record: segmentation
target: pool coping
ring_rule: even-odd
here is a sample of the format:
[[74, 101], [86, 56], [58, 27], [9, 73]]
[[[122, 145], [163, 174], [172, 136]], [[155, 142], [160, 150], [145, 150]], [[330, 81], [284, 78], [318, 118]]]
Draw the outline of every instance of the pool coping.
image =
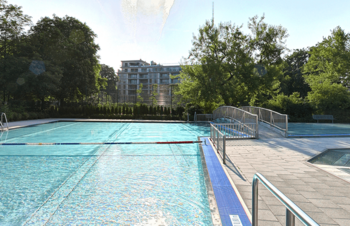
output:
[[[205, 122], [199, 122], [178, 120], [152, 120], [132, 119], [92, 119], [76, 118], [78, 119], [72, 118], [48, 118], [46, 119], [36, 119], [39, 120], [49, 120], [46, 122], [40, 122], [36, 123], [34, 121], [36, 120], [25, 120], [21, 121], [9, 122], [10, 123], [18, 123], [22, 122], [24, 123], [29, 121], [33, 121], [34, 123], [32, 124], [23, 125], [11, 126], [9, 124], [9, 130], [21, 128], [34, 126], [51, 123], [60, 122], [101, 122], [130, 123], [185, 123], [183, 124], [190, 123], [207, 123]], [[3, 132], [5, 131], [0, 131]]]
[[[248, 218], [247, 219], [243, 219], [242, 225], [251, 225], [252, 220], [251, 214], [237, 188], [234, 183], [232, 179], [229, 175], [219, 156], [215, 147], [210, 140], [209, 137], [201, 137], [209, 142], [208, 146], [210, 147], [212, 152], [215, 153], [215, 157], [214, 157], [219, 163], [220, 168], [223, 170], [224, 177], [226, 177], [228, 181], [229, 185], [229, 186], [221, 184], [222, 183], [216, 184], [217, 187], [231, 187], [233, 190], [234, 195], [235, 195], [238, 200], [239, 204], [238, 205], [240, 204], [244, 214], [233, 214], [235, 215], [244, 215]], [[235, 212], [240, 212], [237, 207], [238, 206], [232, 207], [230, 203], [229, 206], [231, 207], [225, 206], [221, 199], [221, 202], [218, 206], [219, 212], [221, 212], [223, 216], [224, 215], [229, 216], [231, 221], [227, 223], [227, 218], [225, 225], [231, 224], [232, 226], [232, 222], [231, 215], [232, 217], [233, 213], [229, 214], [230, 210], [229, 209], [230, 207], [234, 209], [235, 209]], [[227, 190], [223, 192], [225, 197], [229, 198], [232, 194]], [[223, 175], [216, 175], [217, 176], [216, 180], [218, 180], [219, 179], [221, 183], [222, 182], [221, 180]], [[219, 194], [220, 192], [218, 190], [218, 194], [222, 196], [223, 195], [223, 193]], [[210, 178], [211, 180], [215, 178]], [[215, 175], [217, 172], [214, 172]], [[223, 197], [220, 198], [222, 199]], [[232, 209], [231, 210], [232, 213]]]
[[[209, 202], [209, 206], [211, 213], [213, 224], [215, 226], [217, 225], [220, 226], [222, 225], [222, 222], [220, 216], [216, 199], [212, 185], [208, 170], [202, 145], [203, 144], [199, 143], [199, 147], [201, 160], [202, 169], [203, 169], [205, 183], [207, 191], [208, 200]], [[199, 136], [198, 139], [200, 142], [201, 138], [206, 138], [204, 137]]]

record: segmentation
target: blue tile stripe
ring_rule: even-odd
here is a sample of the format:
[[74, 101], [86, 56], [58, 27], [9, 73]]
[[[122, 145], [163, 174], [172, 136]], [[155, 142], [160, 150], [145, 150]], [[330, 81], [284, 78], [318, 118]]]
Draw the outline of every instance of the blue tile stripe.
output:
[[206, 143], [202, 143], [203, 151], [208, 171], [214, 192], [219, 212], [221, 219], [223, 225], [232, 226], [232, 224], [229, 215], [237, 215], [239, 216], [243, 226], [251, 226], [251, 223], [248, 218], [241, 203], [232, 187], [230, 182], [225, 173], [214, 151], [209, 142], [208, 138], [201, 138], [202, 142], [206, 139]]

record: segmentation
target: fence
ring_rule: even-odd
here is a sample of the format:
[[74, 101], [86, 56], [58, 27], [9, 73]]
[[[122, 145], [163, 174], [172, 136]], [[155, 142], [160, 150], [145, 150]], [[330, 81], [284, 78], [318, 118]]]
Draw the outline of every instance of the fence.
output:
[[[222, 106], [213, 111], [213, 120], [218, 119], [229, 119], [231, 124], [233, 120], [233, 123], [242, 124], [241, 126], [245, 128], [244, 130], [249, 132], [249, 134], [255, 138], [258, 138], [258, 133], [259, 135], [258, 128], [258, 115], [254, 114], [251, 113], [242, 109], [230, 106]], [[253, 131], [254, 135], [252, 133]]]
[[210, 138], [212, 142], [216, 148], [218, 153], [222, 156], [223, 162], [224, 165], [225, 163], [225, 158], [226, 152], [225, 154], [226, 144], [226, 135], [225, 135], [221, 132], [220, 132], [218, 128], [217, 128], [212, 124], [211, 123], [210, 130]]
[[256, 134], [255, 122], [253, 125], [241, 123], [239, 122], [236, 122], [232, 123], [212, 123], [212, 125], [222, 132], [226, 137], [227, 140], [238, 139], [243, 139], [256, 138]]
[[244, 106], [240, 108], [251, 113], [256, 114], [259, 116], [259, 121], [265, 122], [266, 123], [278, 129], [283, 131], [285, 137], [289, 136], [288, 135], [288, 115], [279, 113], [265, 108], [250, 106]]

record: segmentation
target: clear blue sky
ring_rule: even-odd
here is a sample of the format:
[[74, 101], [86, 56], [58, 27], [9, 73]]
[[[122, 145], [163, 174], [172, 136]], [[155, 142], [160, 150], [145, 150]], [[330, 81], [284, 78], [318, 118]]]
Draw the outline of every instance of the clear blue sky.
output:
[[[142, 59], [148, 61], [153, 60], [158, 63], [179, 63], [182, 57], [187, 57], [192, 44], [192, 34], [197, 35], [199, 27], [212, 18], [212, 0], [8, 0], [9, 3], [23, 6], [24, 13], [32, 16], [32, 20], [35, 24], [41, 17], [56, 15], [62, 17], [66, 15], [74, 17], [87, 24], [98, 36], [96, 41], [100, 46], [100, 63], [111, 65], [116, 71], [120, 66], [120, 60]], [[253, 0], [246, 1], [228, 0], [214, 0], [215, 23], [231, 21], [237, 25], [244, 24], [244, 32], [249, 32], [247, 28], [248, 18], [265, 13], [267, 23], [274, 25], [281, 25], [287, 29], [290, 36], [287, 41], [287, 48], [292, 49], [302, 48], [314, 45], [330, 34], [330, 30], [340, 25], [346, 32], [350, 32], [350, 0], [301, 0], [287, 1], [267, 0], [263, 1]]]

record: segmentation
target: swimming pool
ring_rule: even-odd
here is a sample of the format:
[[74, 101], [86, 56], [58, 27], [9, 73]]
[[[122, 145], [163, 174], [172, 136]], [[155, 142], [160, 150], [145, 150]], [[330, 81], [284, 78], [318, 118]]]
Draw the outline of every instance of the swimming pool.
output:
[[308, 137], [327, 136], [350, 136], [350, 124], [327, 123], [288, 123], [288, 136], [291, 137]]
[[[0, 178], [1, 182], [0, 187], [0, 225], [77, 224], [109, 224], [152, 225], [156, 224], [171, 225], [212, 225], [211, 217], [198, 144], [172, 144], [168, 145], [101, 145], [53, 146], [0, 146]], [[14, 143], [39, 142], [81, 142], [136, 141], [168, 141], [197, 140], [197, 136], [209, 136], [209, 127], [205, 124], [159, 123], [134, 123], [58, 122], [12, 130], [0, 138], [0, 142]]]

